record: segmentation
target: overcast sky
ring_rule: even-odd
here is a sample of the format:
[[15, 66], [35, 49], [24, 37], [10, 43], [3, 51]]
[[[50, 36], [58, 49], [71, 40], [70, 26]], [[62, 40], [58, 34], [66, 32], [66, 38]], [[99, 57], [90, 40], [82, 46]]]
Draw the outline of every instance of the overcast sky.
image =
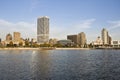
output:
[[81, 33], [79, 32], [84, 32], [86, 33], [87, 41], [89, 42], [95, 40], [99, 36], [101, 36], [101, 32], [102, 28], [106, 28], [111, 36], [113, 40], [120, 40], [120, 0], [0, 0], [0, 36], [4, 41], [6, 34], [11, 33], [12, 35], [14, 31], [21, 32], [21, 36], [24, 38], [28, 38], [28, 37], [32, 38], [36, 38], [37, 29], [36, 22], [38, 17], [41, 16], [49, 16], [50, 18], [50, 38], [65, 39], [66, 39], [67, 35], [76, 34]]

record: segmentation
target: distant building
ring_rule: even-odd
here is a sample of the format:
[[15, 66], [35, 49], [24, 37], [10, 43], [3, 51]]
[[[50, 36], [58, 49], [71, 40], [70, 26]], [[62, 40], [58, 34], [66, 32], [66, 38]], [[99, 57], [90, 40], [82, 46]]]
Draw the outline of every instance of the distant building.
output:
[[72, 45], [72, 41], [70, 40], [60, 40], [56, 43], [63, 45], [61, 46], [71, 46]]
[[103, 40], [103, 45], [110, 45], [112, 40], [112, 39], [109, 35], [108, 31], [104, 28], [103, 28], [101, 32], [102, 42]]
[[46, 16], [42, 16], [44, 17], [39, 17], [37, 20], [37, 41], [40, 45], [42, 42], [42, 44], [49, 41], [49, 18]]
[[119, 47], [120, 49], [120, 41], [118, 40], [113, 40], [115, 41], [111, 41], [111, 45], [114, 47]]
[[12, 40], [12, 35], [10, 33], [6, 35], [6, 41], [8, 41]]
[[82, 32], [77, 35], [69, 35], [68, 34], [67, 39], [72, 41], [75, 45], [76, 46], [77, 46], [82, 48], [86, 46], [87, 48], [87, 43], [86, 36], [84, 32]]
[[12, 35], [10, 33], [6, 35], [6, 40], [1, 43], [5, 46], [6, 46], [11, 43], [9, 42], [12, 42]]
[[2, 40], [0, 37], [0, 42], [1, 44]]
[[70, 41], [74, 42], [74, 44], [78, 44], [78, 35], [68, 35], [67, 38], [67, 40], [72, 40]]
[[85, 46], [87, 39], [86, 41], [86, 36], [84, 32], [82, 32], [78, 34], [78, 42], [79, 46], [83, 48]]
[[103, 43], [99, 36], [98, 37], [95, 42], [94, 40], [92, 43], [93, 46], [102, 46], [103, 44]]
[[103, 40], [103, 45], [109, 45], [109, 36], [108, 32], [104, 27], [101, 32], [102, 42]]
[[20, 41], [21, 37], [21, 34], [19, 32], [15, 32], [13, 33], [14, 37], [14, 41]]
[[102, 40], [104, 45], [107, 44], [108, 44], [108, 32], [104, 27], [102, 30], [101, 36], [102, 34]]
[[50, 39], [49, 42], [50, 46], [51, 45], [57, 44], [57, 39]]
[[108, 44], [111, 45], [112, 38], [109, 36], [108, 37]]

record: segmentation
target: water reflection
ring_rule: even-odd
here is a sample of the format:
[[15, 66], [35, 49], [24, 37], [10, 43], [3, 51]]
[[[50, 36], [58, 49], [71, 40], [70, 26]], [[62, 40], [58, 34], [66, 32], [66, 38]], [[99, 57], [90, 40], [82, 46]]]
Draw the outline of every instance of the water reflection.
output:
[[2, 50], [4, 51], [0, 51], [0, 80], [119, 80], [120, 76], [119, 77], [120, 71], [120, 52], [119, 50], [115, 51], [117, 50], [53, 50], [49, 51], [33, 50], [12, 50], [6, 51], [8, 50]]
[[47, 75], [48, 78], [49, 74], [49, 69], [51, 68], [50, 64], [51, 66], [50, 62], [51, 64], [50, 60], [51, 61], [49, 56], [49, 52], [47, 51], [38, 51], [40, 50], [37, 51], [32, 53], [32, 62], [31, 66], [32, 74], [32, 79], [36, 79], [34, 80], [38, 79], [37, 80], [41, 79], [45, 79]]

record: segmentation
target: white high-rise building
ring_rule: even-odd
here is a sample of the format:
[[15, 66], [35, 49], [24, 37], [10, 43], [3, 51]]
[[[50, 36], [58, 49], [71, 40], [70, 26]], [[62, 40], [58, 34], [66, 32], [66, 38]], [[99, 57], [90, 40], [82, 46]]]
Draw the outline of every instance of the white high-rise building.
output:
[[40, 44], [42, 44], [49, 41], [49, 18], [46, 16], [42, 16], [44, 17], [39, 17], [37, 20], [37, 42]]
[[102, 39], [103, 45], [109, 44], [108, 40], [109, 34], [108, 36], [108, 31], [104, 28], [103, 27], [101, 35]]

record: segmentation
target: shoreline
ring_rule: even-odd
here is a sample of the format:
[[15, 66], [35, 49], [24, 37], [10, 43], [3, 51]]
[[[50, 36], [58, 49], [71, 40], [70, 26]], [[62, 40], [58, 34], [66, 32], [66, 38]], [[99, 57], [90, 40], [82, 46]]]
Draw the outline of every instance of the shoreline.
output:
[[39, 50], [39, 48], [0, 48], [0, 50]]
[[0, 48], [0, 50], [91, 50], [93, 48], [55, 48], [51, 49], [47, 48]]
[[92, 50], [92, 48], [56, 48], [56, 50]]
[[120, 50], [120, 48], [28, 48], [30, 47], [26, 48], [21, 48], [17, 47], [19, 48], [0, 48], [0, 50]]

